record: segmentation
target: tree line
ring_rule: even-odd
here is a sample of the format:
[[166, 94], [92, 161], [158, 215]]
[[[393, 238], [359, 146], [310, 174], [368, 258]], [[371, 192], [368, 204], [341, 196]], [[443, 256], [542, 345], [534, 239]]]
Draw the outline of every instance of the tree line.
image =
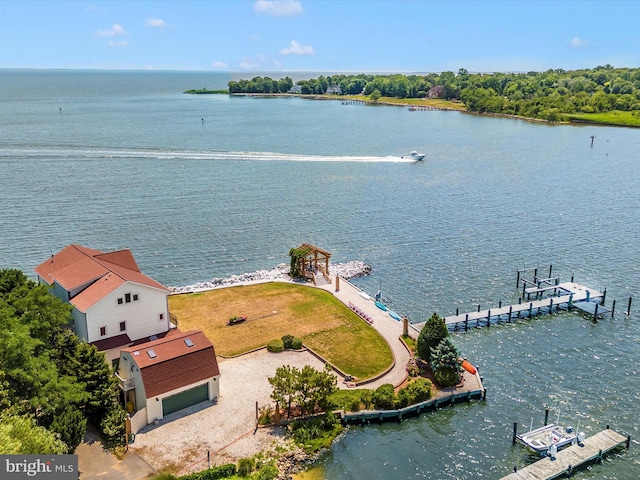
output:
[[[369, 96], [376, 92], [381, 96], [400, 99], [421, 98], [436, 98], [463, 102], [468, 110], [474, 112], [507, 114], [553, 121], [563, 120], [563, 115], [578, 113], [598, 113], [616, 110], [631, 112], [640, 116], [640, 68], [615, 68], [608, 64], [590, 69], [571, 70], [551, 69], [544, 72], [508, 73], [471, 73], [462, 67], [457, 73], [448, 71], [423, 75], [382, 75], [364, 74], [352, 75], [338, 74], [297, 81], [301, 94], [324, 94], [329, 86], [340, 86], [341, 95], [362, 95]], [[232, 81], [228, 83], [230, 93], [287, 93], [294, 83], [289, 77], [276, 81], [268, 77], [255, 77], [250, 80]]]
[[46, 286], [38, 285], [17, 269], [2, 269], [0, 273], [0, 454], [13, 454], [72, 453], [83, 439], [88, 421], [95, 425], [112, 444], [123, 441], [126, 412], [120, 405], [117, 383], [112, 370], [96, 347], [81, 341], [68, 327], [71, 317], [71, 306], [49, 293]]

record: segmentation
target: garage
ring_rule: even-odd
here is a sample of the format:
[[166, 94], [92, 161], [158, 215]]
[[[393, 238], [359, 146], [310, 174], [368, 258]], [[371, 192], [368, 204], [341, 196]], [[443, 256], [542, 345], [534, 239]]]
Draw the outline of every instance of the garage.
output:
[[208, 383], [204, 383], [204, 384], [174, 395], [162, 399], [163, 416], [165, 416], [188, 407], [207, 400], [209, 399], [208, 392]]

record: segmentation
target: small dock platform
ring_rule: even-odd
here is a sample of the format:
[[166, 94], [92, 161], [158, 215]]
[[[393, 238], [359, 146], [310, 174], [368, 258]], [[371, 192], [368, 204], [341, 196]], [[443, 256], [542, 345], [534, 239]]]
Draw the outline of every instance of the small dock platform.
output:
[[[465, 331], [470, 328], [485, 327], [500, 323], [510, 323], [517, 319], [526, 318], [574, 309], [578, 310], [594, 319], [601, 318], [608, 314], [612, 316], [615, 308], [615, 299], [611, 309], [605, 307], [606, 289], [602, 292], [573, 281], [560, 283], [559, 277], [551, 277], [552, 267], [549, 267], [549, 277], [542, 278], [537, 276], [536, 268], [532, 280], [525, 278], [523, 273], [531, 269], [518, 270], [517, 286], [522, 285], [522, 293], [517, 304], [503, 306], [501, 301], [496, 308], [486, 309], [481, 309], [479, 305], [477, 311], [461, 313], [457, 310], [455, 314], [444, 317], [445, 323], [450, 331]], [[411, 329], [419, 334], [424, 326], [425, 322], [410, 324]], [[629, 303], [627, 314], [631, 306], [631, 297]]]
[[571, 475], [573, 471], [588, 463], [601, 461], [604, 455], [610, 451], [623, 445], [629, 448], [630, 442], [630, 436], [624, 436], [608, 428], [598, 433], [585, 439], [582, 444], [575, 444], [556, 453], [555, 458], [546, 457], [522, 469], [505, 476], [500, 480], [551, 480], [566, 475]]

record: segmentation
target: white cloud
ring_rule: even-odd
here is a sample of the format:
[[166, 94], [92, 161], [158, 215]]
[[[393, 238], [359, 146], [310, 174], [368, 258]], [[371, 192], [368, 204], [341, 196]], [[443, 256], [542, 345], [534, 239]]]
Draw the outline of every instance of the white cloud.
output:
[[273, 16], [284, 16], [301, 14], [303, 11], [302, 6], [298, 0], [256, 0], [253, 6], [254, 12]]
[[112, 48], [117, 48], [126, 47], [128, 44], [128, 42], [124, 40], [120, 41], [114, 41], [112, 40], [108, 42], [108, 46]]
[[212, 66], [215, 68], [222, 69], [226, 69], [228, 68], [228, 64], [224, 62], [220, 61], [216, 61], [212, 63]]
[[145, 25], [146, 27], [157, 28], [170, 28], [171, 26], [170, 24], [166, 22], [162, 19], [156, 18], [149, 18], [145, 20]]
[[308, 45], [303, 46], [294, 40], [292, 40], [289, 45], [289, 46], [280, 50], [280, 55], [314, 55], [314, 50], [312, 46]]
[[570, 39], [570, 46], [573, 48], [583, 48], [587, 46], [589, 42], [586, 40], [582, 39], [576, 36]]
[[250, 70], [255, 69], [259, 66], [259, 62], [258, 62], [252, 58], [248, 57], [246, 57], [241, 61], [239, 62], [238, 67], [243, 70]]
[[114, 23], [112, 27], [110, 29], [106, 30], [102, 30], [97, 32], [97, 35], [101, 37], [110, 37], [115, 36], [122, 35], [126, 34], [123, 28], [120, 24]]

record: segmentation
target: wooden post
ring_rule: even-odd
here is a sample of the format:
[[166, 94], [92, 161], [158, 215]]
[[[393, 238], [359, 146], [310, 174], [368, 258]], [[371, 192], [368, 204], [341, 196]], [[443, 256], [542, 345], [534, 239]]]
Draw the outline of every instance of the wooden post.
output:
[[512, 444], [514, 444], [516, 443], [517, 431], [517, 422], [514, 422], [513, 427], [513, 433], [512, 440]]
[[499, 308], [503, 307], [502, 306], [502, 302], [500, 299], [499, 304]]
[[615, 307], [616, 305], [616, 300], [614, 299], [612, 303], [611, 319], [612, 318], [614, 318]]
[[468, 315], [469, 317], [468, 312], [465, 317], [465, 331], [469, 330], [468, 329]]
[[534, 283], [537, 279], [537, 266], [534, 270]]
[[511, 304], [509, 307], [508, 320], [509, 324], [511, 322], [511, 318], [512, 310], [513, 306]]
[[548, 407], [546, 410], [545, 408], [545, 414], [544, 425], [546, 426], [548, 423], [549, 411]]
[[340, 289], [340, 278], [337, 274], [336, 277], [336, 283], [335, 290], [337, 293]]
[[534, 303], [530, 302], [529, 309], [529, 319], [532, 315], [532, 310], [533, 304]]
[[626, 448], [629, 449], [630, 447], [631, 434], [627, 436], [626, 444]]
[[477, 309], [478, 312], [480, 312], [481, 306], [482, 305], [478, 304]]
[[516, 288], [520, 287], [519, 286], [520, 276], [520, 270], [518, 270], [517, 273]]
[[571, 278], [571, 283], [575, 282], [574, 281], [574, 275], [572, 275]]
[[553, 298], [550, 298], [549, 311], [549, 313], [552, 313], [553, 303]]
[[569, 464], [567, 470], [567, 475], [570, 477], [572, 474], [573, 468], [571, 464]]
[[601, 299], [600, 305], [603, 305], [604, 307], [605, 303], [606, 296], [607, 290], [605, 286], [603, 293], [603, 295]]
[[596, 320], [597, 320], [598, 310], [599, 304], [597, 303], [596, 302], [594, 311], [594, 315], [593, 319]]
[[628, 308], [626, 314], [629, 315], [630, 315], [630, 309], [632, 301], [632, 297], [630, 295], [628, 303]]
[[403, 336], [406, 337], [408, 336], [408, 319], [407, 317], [403, 317]]
[[549, 273], [548, 278], [551, 278], [553, 265], [551, 264], [549, 268]]
[[210, 452], [208, 449], [207, 453], [207, 457], [208, 467], [210, 470], [211, 466]]
[[487, 327], [490, 327], [490, 321], [491, 311], [489, 308], [487, 316]]

